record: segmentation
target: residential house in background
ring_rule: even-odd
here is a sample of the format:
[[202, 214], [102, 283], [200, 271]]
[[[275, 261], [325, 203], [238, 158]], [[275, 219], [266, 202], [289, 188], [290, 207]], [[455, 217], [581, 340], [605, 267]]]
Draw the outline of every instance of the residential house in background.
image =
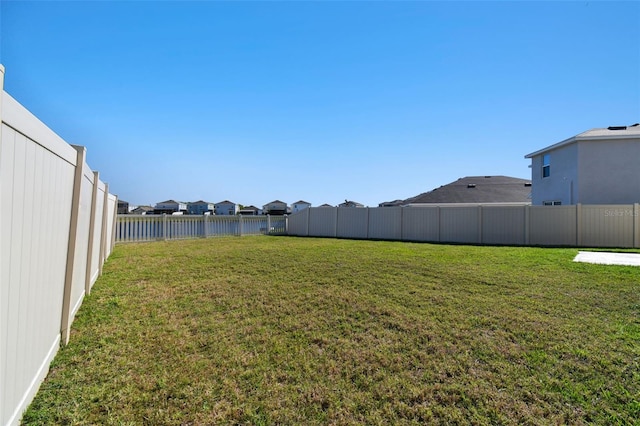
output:
[[327, 203], [325, 203], [317, 207], [328, 207], [332, 208], [335, 207]]
[[640, 202], [640, 124], [635, 124], [630, 126], [614, 126], [589, 130], [562, 141], [526, 155], [525, 158], [531, 159], [532, 197], [532, 205], [599, 204], [631, 204]]
[[154, 213], [154, 208], [150, 206], [139, 206], [131, 210], [131, 214], [141, 215], [152, 214]]
[[394, 207], [401, 206], [404, 204], [404, 200], [396, 200], [392, 201], [379, 203], [379, 207]]
[[197, 215], [212, 214], [215, 208], [214, 203], [207, 202], [202, 200], [194, 202], [188, 203], [187, 208], [189, 214], [193, 215]]
[[530, 195], [532, 185], [530, 180], [505, 176], [488, 176], [474, 176], [464, 177], [428, 192], [404, 200], [400, 205], [433, 204], [521, 204], [526, 205], [531, 203]]
[[263, 206], [263, 213], [271, 215], [284, 215], [290, 213], [288, 205], [284, 202], [279, 200], [275, 200]]
[[262, 214], [262, 210], [257, 207], [251, 205], [249, 206], [245, 206], [241, 209], [237, 213], [244, 216], [255, 216], [260, 215]]
[[239, 212], [239, 207], [237, 204], [227, 200], [215, 203], [214, 210], [216, 215], [235, 215]]
[[345, 202], [338, 205], [338, 207], [352, 207], [361, 208], [366, 207], [362, 204], [354, 201], [345, 200]]
[[125, 201], [121, 200], [118, 200], [117, 209], [117, 214], [128, 214], [129, 212], [129, 203]]
[[172, 214], [181, 212], [183, 213], [187, 212], [187, 204], [183, 202], [179, 202], [174, 200], [169, 200], [157, 203], [154, 208], [154, 214]]
[[301, 200], [292, 204], [291, 211], [292, 209], [292, 213], [296, 213], [297, 212], [305, 209], [311, 207], [311, 203]]

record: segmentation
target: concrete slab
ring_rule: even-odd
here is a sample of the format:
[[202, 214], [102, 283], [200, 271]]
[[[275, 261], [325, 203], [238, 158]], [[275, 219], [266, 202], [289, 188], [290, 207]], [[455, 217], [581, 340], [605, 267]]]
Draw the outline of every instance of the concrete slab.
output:
[[597, 264], [618, 265], [640, 266], [640, 254], [632, 253], [622, 253], [600, 252], [589, 252], [579, 251], [578, 255], [574, 258], [574, 262], [581, 262]]

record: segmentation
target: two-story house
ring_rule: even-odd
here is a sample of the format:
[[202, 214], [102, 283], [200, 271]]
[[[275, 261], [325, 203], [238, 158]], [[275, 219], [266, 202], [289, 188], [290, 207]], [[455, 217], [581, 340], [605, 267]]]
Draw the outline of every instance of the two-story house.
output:
[[154, 208], [154, 214], [171, 214], [179, 212], [187, 212], [187, 204], [183, 202], [179, 202], [174, 200], [167, 200], [162, 202], [157, 203]]
[[117, 207], [117, 214], [128, 214], [130, 211], [130, 207], [128, 202], [122, 200], [118, 200]]
[[263, 206], [263, 213], [271, 215], [284, 215], [289, 213], [289, 209], [288, 204], [284, 202], [279, 200], [275, 200]]
[[305, 209], [311, 207], [311, 203], [301, 200], [292, 204], [291, 209], [293, 214], [294, 213], [304, 210]]
[[251, 205], [247, 206], [245, 206], [237, 212], [241, 215], [246, 216], [255, 216], [260, 215], [262, 214], [262, 210], [255, 206]]
[[531, 159], [532, 205], [601, 204], [628, 204], [640, 202], [640, 124], [635, 124], [630, 126], [614, 126], [589, 130], [562, 141], [526, 155], [525, 158]]
[[189, 214], [194, 215], [199, 215], [210, 214], [214, 212], [215, 207], [214, 203], [207, 202], [202, 200], [194, 202], [188, 203], [187, 208]]
[[214, 208], [215, 215], [236, 215], [239, 210], [239, 205], [230, 201], [227, 200], [215, 203]]

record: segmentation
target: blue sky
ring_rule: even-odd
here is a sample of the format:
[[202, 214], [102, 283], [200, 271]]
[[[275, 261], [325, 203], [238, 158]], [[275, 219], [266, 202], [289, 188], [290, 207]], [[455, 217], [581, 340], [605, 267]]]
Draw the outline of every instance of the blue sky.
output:
[[218, 202], [227, 199], [241, 204], [261, 206], [273, 200], [337, 204], [348, 198], [373, 207], [383, 201], [407, 198], [469, 175], [531, 176], [524, 155], [594, 127], [631, 124], [640, 121], [640, 2], [397, 2], [393, 1], [307, 2], [109, 2], [1, 1], [0, 62], [6, 67], [5, 89], [69, 143], [87, 146], [88, 163], [110, 186], [111, 192], [133, 204], [151, 204], [168, 199]]

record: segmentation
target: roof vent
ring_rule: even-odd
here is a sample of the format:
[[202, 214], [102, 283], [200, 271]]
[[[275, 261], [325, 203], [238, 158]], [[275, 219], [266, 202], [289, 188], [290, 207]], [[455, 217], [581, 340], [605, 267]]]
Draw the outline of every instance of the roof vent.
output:
[[626, 130], [627, 128], [627, 126], [610, 126], [609, 125], [608, 130]]
[[532, 183], [530, 182], [525, 182], [524, 185], [526, 187], [531, 187], [532, 185]]
[[467, 185], [467, 188], [475, 188], [476, 186], [476, 184], [470, 183]]
[[484, 178], [491, 178], [491, 176], [484, 176]]
[[634, 124], [627, 127], [633, 127], [640, 126], [640, 123], [636, 123]]

